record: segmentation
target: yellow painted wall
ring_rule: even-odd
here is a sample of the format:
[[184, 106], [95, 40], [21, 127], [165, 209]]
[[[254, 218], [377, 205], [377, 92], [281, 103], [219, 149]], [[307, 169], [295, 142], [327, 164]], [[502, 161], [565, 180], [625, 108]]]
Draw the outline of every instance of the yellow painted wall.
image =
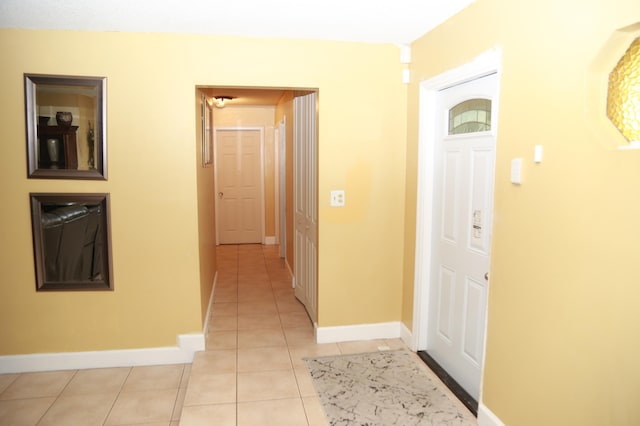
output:
[[264, 228], [266, 237], [275, 237], [275, 196], [274, 191], [275, 187], [274, 174], [275, 169], [274, 146], [275, 112], [275, 106], [228, 106], [222, 109], [214, 108], [213, 114], [214, 118], [213, 122], [215, 127], [258, 127], [262, 128], [264, 141], [263, 150], [263, 164], [264, 170], [263, 174], [264, 184]]
[[[348, 83], [348, 88], [359, 91], [356, 97], [332, 87], [319, 87], [319, 119], [319, 266], [318, 325], [331, 326], [399, 321], [402, 303], [402, 277], [406, 135], [405, 119], [406, 87], [401, 81], [402, 71], [397, 50], [392, 49], [389, 56], [382, 58], [360, 56], [359, 60], [367, 70]], [[329, 206], [330, 190], [345, 189], [345, 207], [338, 208]], [[350, 67], [341, 62], [336, 79], [346, 82], [344, 74]], [[334, 99], [340, 99], [340, 107], [334, 106]], [[384, 78], [376, 74], [384, 71]]]
[[[212, 266], [201, 265], [212, 257], [210, 231], [210, 169], [201, 170], [194, 95], [196, 86], [318, 87], [321, 94], [319, 135], [320, 283], [320, 326], [398, 320], [401, 288], [406, 87], [400, 81], [399, 51], [396, 46], [353, 43], [279, 40], [205, 36], [57, 31], [0, 30], [0, 94], [0, 127], [4, 144], [0, 164], [3, 206], [0, 212], [0, 268], [3, 272], [0, 299], [0, 354], [75, 351], [166, 346], [175, 344], [176, 335], [201, 331]], [[27, 180], [23, 91], [24, 73], [107, 76], [108, 181]], [[28, 195], [30, 191], [110, 192], [115, 292], [35, 292]], [[338, 187], [347, 189], [347, 208], [329, 209], [329, 190]]]
[[[639, 425], [640, 367], [636, 358], [640, 348], [640, 301], [637, 219], [640, 215], [640, 199], [637, 188], [640, 178], [640, 151], [619, 151], [615, 147], [623, 142], [606, 120], [593, 120], [593, 110], [604, 115], [604, 106], [596, 104], [592, 82], [595, 62], [616, 30], [639, 21], [640, 3], [634, 0], [543, 0], [527, 3], [504, 0], [481, 0], [412, 45], [413, 79], [409, 93], [407, 167], [407, 199], [404, 277], [403, 322], [411, 327], [418, 129], [418, 83], [460, 65], [497, 45], [503, 53], [497, 147], [494, 227], [488, 319], [488, 338], [482, 400], [506, 425], [530, 426], [549, 425]], [[523, 184], [517, 187], [509, 183], [510, 160], [517, 157], [524, 157]], [[534, 145], [544, 145], [544, 161], [536, 166], [533, 161]]]
[[[370, 64], [372, 72], [376, 69], [384, 70], [391, 64], [391, 74], [381, 80], [375, 76], [370, 80], [363, 74], [349, 84], [361, 97], [350, 99], [346, 93], [334, 92], [334, 86], [306, 85], [318, 88], [319, 124], [319, 188], [318, 192], [319, 220], [318, 325], [323, 327], [400, 321], [402, 298], [401, 278], [405, 147], [406, 132], [403, 122], [405, 113], [406, 87], [400, 82], [401, 74], [398, 52], [394, 47], [387, 63], [375, 62]], [[293, 99], [286, 96], [276, 108], [276, 123], [286, 116], [287, 152], [286, 163], [287, 233], [286, 261], [292, 269], [294, 264], [293, 155]], [[346, 203], [344, 208], [329, 207], [329, 191], [344, 188]], [[376, 85], [388, 80], [392, 83], [388, 87]], [[379, 100], [386, 97], [390, 100], [385, 104]], [[332, 104], [339, 99], [340, 105]]]

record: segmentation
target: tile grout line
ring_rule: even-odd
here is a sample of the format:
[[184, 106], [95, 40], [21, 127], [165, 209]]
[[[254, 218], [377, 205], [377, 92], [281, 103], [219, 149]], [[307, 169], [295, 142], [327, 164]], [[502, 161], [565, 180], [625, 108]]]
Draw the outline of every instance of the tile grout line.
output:
[[55, 397], [54, 401], [51, 404], [44, 412], [36, 422], [36, 425], [40, 424], [44, 418], [51, 409], [56, 403], [59, 399], [62, 394], [69, 384], [78, 373], [79, 370], [75, 369], [77, 370], [71, 370], [69, 371], [74, 371], [73, 375], [71, 376], [67, 382]]
[[[185, 364], [181, 364], [182, 366], [182, 371], [180, 376], [180, 380], [178, 382], [178, 386], [176, 395], [173, 406], [171, 411], [169, 423], [170, 424], [174, 421], [173, 419], [180, 396], [181, 385], [184, 378], [185, 370]], [[180, 407], [180, 418], [181, 416], [183, 407]], [[184, 406], [184, 401], [183, 399], [182, 406]], [[185, 391], [185, 398], [186, 396], [186, 389]], [[178, 421], [179, 423], [179, 418]]]
[[124, 385], [132, 373], [133, 367], [129, 367], [129, 370], [126, 376], [120, 385], [120, 386], [112, 403], [102, 423], [103, 426], [107, 424], [107, 420], [111, 414], [116, 403], [124, 387]]
[[236, 251], [236, 279], [235, 283], [236, 291], [236, 342], [235, 349], [236, 355], [235, 382], [236, 386], [235, 405], [235, 422], [236, 426], [238, 425], [239, 415], [239, 373], [238, 369], [239, 361], [239, 332], [238, 327], [239, 305], [239, 290], [240, 256], [239, 250], [239, 246], [237, 246]]
[[238, 330], [238, 321], [239, 299], [240, 293], [239, 288], [240, 266], [240, 246], [236, 246], [235, 267], [235, 283], [234, 281], [236, 296], [235, 302], [236, 307], [235, 324], [235, 333], [236, 337], [235, 352], [236, 363], [235, 374], [235, 385], [236, 389], [235, 396], [235, 420], [236, 426], [238, 419], [238, 384], [239, 380], [238, 373], [238, 363], [239, 359], [238, 354], [239, 337]]

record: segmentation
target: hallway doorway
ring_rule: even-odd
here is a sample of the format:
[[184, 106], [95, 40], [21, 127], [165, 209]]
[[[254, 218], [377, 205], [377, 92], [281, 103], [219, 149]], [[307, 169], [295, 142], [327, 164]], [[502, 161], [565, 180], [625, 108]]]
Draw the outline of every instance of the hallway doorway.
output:
[[[279, 244], [281, 255], [292, 276], [291, 286], [296, 289], [296, 296], [304, 305], [313, 321], [317, 319], [317, 275], [318, 265], [317, 232], [317, 180], [318, 112], [317, 89], [302, 89], [199, 86], [198, 88], [213, 108], [212, 128], [214, 133], [214, 216], [217, 244]], [[244, 139], [254, 133], [248, 131], [260, 131], [260, 147], [252, 150], [246, 159]], [[259, 162], [253, 161], [259, 156]]]

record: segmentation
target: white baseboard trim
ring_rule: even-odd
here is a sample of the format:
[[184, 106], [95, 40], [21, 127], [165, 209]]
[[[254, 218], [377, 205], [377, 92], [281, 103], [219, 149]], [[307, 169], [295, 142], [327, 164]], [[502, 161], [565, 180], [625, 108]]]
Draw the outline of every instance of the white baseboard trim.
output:
[[361, 340], [386, 339], [397, 338], [401, 337], [401, 322], [388, 322], [386, 323], [380, 323], [356, 325], [327, 327], [316, 327], [316, 339], [317, 343], [332, 343]]
[[208, 332], [209, 322], [211, 311], [213, 306], [214, 294], [217, 282], [218, 272], [216, 271], [213, 282], [207, 310], [205, 321], [203, 327], [203, 332], [205, 336]]
[[192, 363], [195, 352], [205, 351], [205, 338], [209, 325], [209, 321], [214, 299], [214, 294], [218, 276], [216, 271], [213, 283], [202, 333], [185, 334], [177, 336], [177, 347], [168, 347], [80, 352], [50, 353], [0, 356], [0, 374], [14, 373], [77, 369], [122, 367], [144, 365], [157, 365], [187, 363]]
[[400, 337], [407, 347], [413, 350], [414, 350], [412, 346], [413, 344], [413, 337], [412, 333], [407, 327], [404, 323], [401, 322], [400, 325], [401, 326], [400, 333]]
[[143, 365], [163, 365], [168, 364], [191, 363], [196, 352], [205, 350], [205, 338], [208, 328], [218, 274], [216, 273], [213, 283], [206, 316], [202, 333], [185, 334], [177, 336], [177, 346], [173, 347], [148, 348], [136, 349], [78, 352], [32, 354], [0, 356], [0, 374], [13, 373], [96, 368], [125, 367]]
[[275, 245], [276, 243], [276, 237], [274, 236], [266, 236], [265, 239], [265, 245]]
[[78, 352], [33, 354], [0, 356], [0, 374], [60, 370], [69, 370], [95, 368], [124, 367], [143, 365], [156, 365], [189, 363], [193, 362], [194, 352], [205, 350], [205, 338], [203, 333], [178, 335], [176, 347], [169, 347]]
[[292, 269], [289, 264], [285, 258], [285, 264], [289, 272], [290, 276], [292, 279], [292, 288], [295, 288], [294, 281], [295, 281], [295, 277]]
[[478, 413], [477, 418], [478, 426], [506, 426], [488, 407], [486, 407], [481, 401], [478, 408]]

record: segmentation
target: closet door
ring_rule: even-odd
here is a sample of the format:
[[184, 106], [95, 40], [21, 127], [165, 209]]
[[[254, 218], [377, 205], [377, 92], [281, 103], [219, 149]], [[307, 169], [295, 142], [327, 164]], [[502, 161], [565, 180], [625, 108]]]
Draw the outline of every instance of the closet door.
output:
[[313, 322], [317, 322], [317, 153], [316, 104], [316, 93], [294, 98], [294, 213], [295, 217], [294, 236], [294, 271], [295, 295], [305, 306], [309, 315]]

